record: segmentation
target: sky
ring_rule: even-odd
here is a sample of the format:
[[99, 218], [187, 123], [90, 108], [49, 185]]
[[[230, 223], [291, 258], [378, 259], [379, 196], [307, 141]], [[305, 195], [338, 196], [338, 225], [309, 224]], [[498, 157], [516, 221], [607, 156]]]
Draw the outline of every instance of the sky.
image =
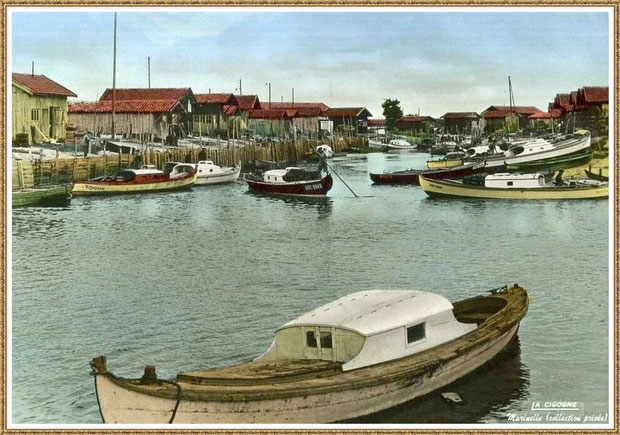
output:
[[[489, 105], [509, 105], [508, 79], [510, 75], [516, 105], [534, 105], [544, 111], [557, 93], [566, 93], [584, 86], [607, 86], [609, 82], [608, 15], [604, 10], [535, 12], [456, 11], [424, 12], [414, 9], [362, 11], [252, 9], [208, 10], [150, 12], [119, 8], [117, 18], [117, 88], [148, 87], [147, 56], [151, 58], [151, 87], [191, 87], [194, 93], [220, 92], [237, 93], [241, 78], [243, 94], [255, 94], [266, 103], [271, 82], [271, 101], [290, 101], [293, 87], [296, 101], [322, 102], [331, 107], [367, 107], [375, 118], [382, 117], [381, 103], [387, 98], [398, 99], [405, 114], [419, 114], [438, 117], [449, 111], [484, 111]], [[12, 72], [30, 73], [33, 60], [36, 74], [43, 74], [76, 93], [80, 101], [95, 101], [112, 82], [114, 16], [112, 11], [82, 10], [70, 11], [45, 7], [34, 12], [13, 10], [11, 16]]]

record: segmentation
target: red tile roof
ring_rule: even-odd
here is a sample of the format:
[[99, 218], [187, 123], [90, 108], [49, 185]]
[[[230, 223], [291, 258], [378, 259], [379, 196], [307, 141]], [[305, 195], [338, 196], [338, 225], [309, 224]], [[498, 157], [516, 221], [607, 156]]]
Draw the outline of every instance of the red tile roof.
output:
[[555, 109], [550, 112], [537, 112], [529, 116], [528, 115], [528, 119], [544, 119], [559, 118], [561, 115], [561, 111], [557, 109]]
[[[191, 93], [191, 88], [116, 88], [114, 94], [115, 101], [124, 100], [179, 100], [186, 96], [188, 92]], [[112, 89], [108, 88], [100, 98], [100, 101], [108, 100], [112, 100]]]
[[569, 111], [573, 110], [573, 105], [570, 104], [570, 94], [557, 94], [554, 100], [554, 108]]
[[237, 101], [239, 109], [244, 111], [248, 111], [252, 109], [261, 109], [261, 104], [257, 95], [234, 95], [234, 97]]
[[493, 111], [491, 110], [499, 111], [503, 111], [508, 112], [513, 111], [519, 114], [526, 115], [530, 115], [537, 112], [541, 110], [534, 106], [512, 106], [514, 107], [506, 106], [491, 106], [484, 112]]
[[314, 109], [314, 110], [318, 109], [322, 111], [328, 110], [330, 108], [323, 103], [301, 102], [275, 102], [277, 103], [272, 102], [270, 108], [287, 109], [297, 109], [295, 110], [304, 109]]
[[250, 110], [248, 118], [251, 119], [279, 120], [284, 119], [289, 119], [289, 117], [286, 110], [276, 109], [257, 109], [253, 110]]
[[[115, 113], [167, 113], [176, 107], [179, 101], [175, 99], [169, 99], [167, 100], [127, 100], [115, 101]], [[112, 113], [112, 101], [106, 100], [104, 101], [76, 103], [68, 105], [68, 112], [76, 114], [99, 113]]]
[[239, 107], [236, 105], [223, 105], [222, 108], [223, 113], [227, 115], [232, 116], [238, 114], [239, 110]]
[[368, 126], [385, 126], [385, 119], [368, 119]]
[[609, 87], [584, 87], [583, 92], [584, 102], [587, 104], [609, 104]]
[[397, 120], [397, 122], [423, 122], [428, 120], [431, 118], [428, 116], [424, 116], [406, 115], [408, 116], [404, 116]]
[[227, 94], [223, 93], [209, 93], [207, 94], [195, 94], [196, 102], [199, 104], [211, 104], [230, 105], [238, 103], [232, 93]]
[[28, 74], [12, 73], [12, 80], [13, 80], [29, 90], [36, 95], [54, 95], [72, 97], [76, 97], [77, 95], [68, 89], [48, 78], [44, 75], [34, 75]]
[[483, 118], [486, 119], [505, 119], [511, 113], [510, 111], [498, 110], [489, 110], [484, 113]]
[[329, 108], [328, 110], [324, 111], [324, 115], [328, 117], [346, 117], [369, 116], [373, 116], [366, 108], [362, 107], [352, 107], [350, 108]]
[[480, 118], [478, 114], [474, 112], [449, 112], [444, 114], [441, 118], [446, 119], [475, 119]]

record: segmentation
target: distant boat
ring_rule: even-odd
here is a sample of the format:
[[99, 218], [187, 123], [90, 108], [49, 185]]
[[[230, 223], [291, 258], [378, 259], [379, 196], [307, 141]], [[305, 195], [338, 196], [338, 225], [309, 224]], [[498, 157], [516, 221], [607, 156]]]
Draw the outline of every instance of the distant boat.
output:
[[177, 163], [168, 174], [156, 169], [126, 169], [118, 172], [113, 176], [100, 177], [84, 182], [75, 182], [73, 190], [73, 194], [77, 196], [94, 195], [104, 195], [161, 192], [162, 191], [178, 190], [188, 188], [195, 184], [197, 177], [197, 171], [192, 165]]
[[598, 168], [598, 172], [593, 172], [591, 167], [590, 169], [586, 169], [584, 170], [587, 177], [590, 179], [601, 181], [609, 181], [609, 179], [608, 175], [604, 175], [603, 172], [603, 168]]
[[423, 291], [385, 290], [362, 291], [350, 294], [302, 315], [278, 328], [271, 346], [264, 354], [250, 361], [227, 367], [180, 373], [175, 380], [159, 380], [154, 366], [146, 366], [142, 378], [129, 379], [116, 376], [109, 371], [104, 355], [91, 360], [97, 400], [103, 423], [183, 424], [326, 423], [341, 421], [387, 409], [437, 390], [474, 371], [491, 360], [513, 340], [528, 309], [528, 293], [516, 285], [494, 290], [490, 293], [452, 303], [440, 295]]
[[474, 176], [472, 181], [465, 179], [461, 181], [428, 179], [423, 176], [419, 177], [421, 187], [430, 197], [452, 197], [490, 199], [533, 200], [568, 199], [584, 199], [607, 198], [609, 194], [608, 183], [571, 180], [559, 186], [545, 181], [544, 175], [540, 173], [523, 174], [499, 173], [494, 175], [480, 176]]
[[506, 170], [509, 172], [525, 172], [548, 171], [554, 171], [571, 168], [583, 165], [589, 162], [593, 156], [593, 152], [587, 152], [583, 153], [573, 154], [559, 157], [520, 163], [510, 164], [506, 165]]
[[464, 159], [465, 153], [463, 152], [451, 152], [446, 154], [445, 158], [438, 160], [433, 160], [427, 161], [427, 167], [431, 170], [436, 170], [449, 168], [457, 166], [462, 166], [464, 163], [463, 157]]
[[380, 148], [369, 146], [351, 146], [342, 150], [345, 152], [351, 154], [361, 154], [374, 153], [385, 152], [389, 150], [389, 146], [388, 148], [384, 143]]
[[262, 175], [253, 175], [249, 174], [244, 177], [251, 192], [267, 194], [299, 196], [325, 196], [331, 188], [333, 184], [333, 180], [330, 174], [322, 175], [322, 170], [314, 171], [310, 171], [295, 167], [289, 167], [285, 169], [275, 169], [264, 172]]
[[407, 141], [403, 139], [393, 139], [385, 146], [390, 150], [412, 150], [417, 149], [412, 145]]
[[206, 185], [215, 184], [232, 183], [236, 182], [240, 174], [241, 169], [241, 165], [240, 161], [235, 167], [220, 167], [210, 160], [203, 161], [199, 161], [197, 164], [191, 164], [197, 169], [197, 177], [195, 185]]
[[388, 173], [371, 173], [370, 177], [375, 184], [408, 184], [419, 185], [419, 176], [423, 174], [426, 178], [433, 179], [455, 179], [479, 173], [485, 169], [485, 165], [482, 161], [481, 163], [472, 163], [440, 170], [431, 171], [425, 170], [417, 170], [411, 169], [403, 171], [399, 171]]
[[12, 208], [28, 206], [53, 206], [66, 205], [71, 202], [73, 185], [69, 184], [61, 185], [15, 190], [12, 193]]

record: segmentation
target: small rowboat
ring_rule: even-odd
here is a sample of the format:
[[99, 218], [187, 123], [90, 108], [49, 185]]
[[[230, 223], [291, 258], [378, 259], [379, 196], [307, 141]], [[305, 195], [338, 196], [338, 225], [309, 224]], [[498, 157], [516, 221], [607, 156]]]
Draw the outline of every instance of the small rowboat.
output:
[[525, 172], [548, 171], [557, 171], [561, 169], [565, 169], [583, 165], [589, 162], [593, 156], [593, 152], [586, 152], [577, 154], [548, 159], [539, 161], [535, 161], [512, 164], [508, 164], [505, 169], [509, 172]]
[[69, 185], [65, 185], [16, 190], [12, 192], [12, 207], [35, 206], [49, 206], [66, 205], [71, 202], [73, 185]]
[[424, 176], [419, 177], [421, 187], [430, 197], [451, 197], [489, 199], [545, 200], [556, 199], [586, 199], [607, 198], [609, 193], [608, 184], [575, 180], [571, 180], [566, 184], [558, 186], [545, 182], [544, 175], [540, 173], [530, 174], [515, 174], [501, 173], [484, 177], [484, 185], [474, 185], [466, 184], [461, 181], [447, 180], [437, 180], [429, 179]]
[[84, 182], [78, 182], [74, 184], [73, 194], [77, 196], [94, 195], [104, 195], [159, 192], [166, 191], [186, 189], [195, 184], [197, 176], [197, 171], [191, 164], [176, 164], [170, 173], [165, 173], [159, 170], [151, 168], [145, 169], [128, 169], [117, 172], [115, 176], [102, 177]]
[[364, 154], [373, 153], [386, 152], [390, 149], [385, 145], [381, 147], [361, 146], [353, 146], [343, 149], [343, 151], [349, 154]]
[[285, 169], [275, 169], [267, 171], [261, 176], [248, 174], [244, 178], [250, 190], [255, 193], [280, 195], [303, 196], [325, 196], [331, 188], [333, 184], [333, 180], [330, 174], [321, 175], [323, 170], [313, 171], [309, 171], [295, 167], [289, 167]]
[[407, 184], [420, 185], [419, 176], [423, 174], [426, 178], [435, 179], [456, 179], [482, 172], [485, 167], [484, 162], [479, 163], [472, 163], [441, 170], [431, 171], [409, 169], [410, 170], [379, 174], [371, 173], [370, 177], [375, 184]]
[[492, 359], [512, 341], [528, 308], [528, 293], [516, 284], [491, 291], [488, 295], [475, 297], [452, 303], [440, 295], [421, 291], [385, 290], [364, 291], [350, 294], [307, 313], [279, 327], [269, 350], [254, 360], [232, 366], [178, 374], [175, 380], [158, 380], [154, 366], [146, 366], [143, 378], [129, 379], [116, 376], [109, 371], [104, 355], [91, 360], [98, 406], [104, 423], [197, 424], [266, 423], [325, 423], [345, 420], [387, 409], [437, 390], [470, 373]]
[[587, 178], [594, 180], [603, 181], [609, 181], [609, 179], [608, 175], [604, 175], [603, 170], [603, 168], [598, 168], [598, 172], [593, 172], [591, 167], [590, 169], [584, 169]]

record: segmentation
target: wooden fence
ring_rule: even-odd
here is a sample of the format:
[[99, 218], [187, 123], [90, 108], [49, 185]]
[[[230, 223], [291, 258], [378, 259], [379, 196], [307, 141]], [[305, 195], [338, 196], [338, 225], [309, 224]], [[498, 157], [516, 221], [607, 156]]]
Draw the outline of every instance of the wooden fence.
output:
[[[120, 170], [131, 167], [138, 167], [143, 164], [152, 164], [161, 169], [165, 162], [174, 161], [195, 163], [201, 157], [205, 157], [205, 153], [200, 156], [201, 149], [197, 147], [192, 149], [171, 149], [164, 152], [149, 151], [142, 154], [127, 154], [109, 155], [98, 157], [60, 159], [50, 160], [36, 160], [32, 162], [13, 161], [12, 170], [12, 179], [13, 189], [27, 188], [39, 185], [64, 183], [83, 181], [100, 176], [113, 174]], [[205, 147], [206, 156], [205, 160], [212, 160], [216, 164], [223, 166], [233, 166], [239, 162], [245, 165], [251, 165], [258, 161], [283, 162], [293, 163], [313, 155], [318, 142], [314, 141], [303, 141], [296, 144], [291, 143], [271, 144], [263, 146], [256, 145], [234, 148]], [[330, 145], [336, 153], [349, 146], [365, 144], [365, 138], [341, 138], [333, 141]]]

